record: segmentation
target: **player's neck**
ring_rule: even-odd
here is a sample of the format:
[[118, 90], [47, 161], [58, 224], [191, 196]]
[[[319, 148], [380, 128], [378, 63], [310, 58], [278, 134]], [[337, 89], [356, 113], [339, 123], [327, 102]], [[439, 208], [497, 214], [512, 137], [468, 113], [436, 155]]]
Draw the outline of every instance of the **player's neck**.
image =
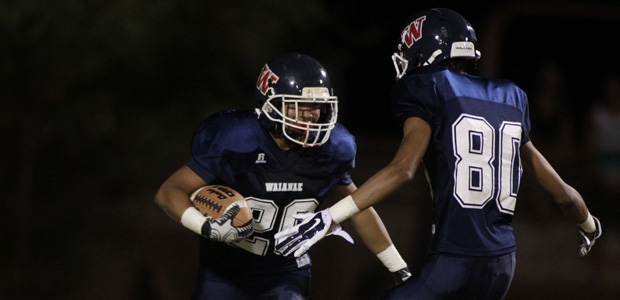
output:
[[277, 145], [278, 147], [284, 151], [292, 150], [293, 149], [297, 147], [297, 145], [293, 143], [288, 141], [286, 138], [282, 137], [277, 137], [272, 134], [274, 133], [269, 132], [269, 134]]

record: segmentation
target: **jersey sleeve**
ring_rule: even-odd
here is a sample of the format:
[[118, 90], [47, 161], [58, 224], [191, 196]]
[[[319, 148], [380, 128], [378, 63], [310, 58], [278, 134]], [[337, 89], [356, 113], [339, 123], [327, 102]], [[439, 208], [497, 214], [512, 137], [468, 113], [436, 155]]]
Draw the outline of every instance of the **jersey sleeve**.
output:
[[427, 93], [434, 91], [433, 83], [422, 76], [411, 74], [396, 82], [392, 90], [391, 97], [391, 112], [397, 123], [402, 126], [407, 119], [413, 117], [418, 117], [424, 120], [429, 124], [433, 124], [434, 115], [433, 111], [436, 104], [433, 100], [433, 96]]
[[191, 146], [191, 151], [192, 159], [186, 164], [206, 182], [212, 182], [219, 178], [225, 180], [232, 177], [232, 171], [229, 164], [225, 162], [226, 158], [225, 156], [226, 152], [240, 143], [235, 143], [236, 140], [242, 140], [246, 137], [240, 137], [239, 134], [245, 132], [236, 130], [239, 122], [234, 121], [233, 111], [223, 111], [208, 118], [197, 127], [193, 136]]
[[352, 179], [349, 173], [347, 172], [345, 172], [340, 178], [339, 182], [338, 183], [339, 185], [343, 185], [347, 186], [354, 182], [352, 180]]
[[191, 148], [192, 159], [186, 164], [206, 182], [213, 182], [217, 177], [215, 174], [217, 173], [217, 162], [220, 160], [221, 152], [216, 142], [217, 131], [217, 127], [205, 120], [196, 130], [192, 139]]
[[327, 153], [329, 153], [328, 157], [332, 160], [331, 166], [333, 166], [332, 172], [336, 174], [341, 174], [337, 184], [342, 185], [348, 185], [353, 182], [349, 173], [348, 172], [355, 167], [355, 160], [357, 148], [354, 136], [341, 124], [339, 122], [333, 130], [328, 147]]
[[523, 120], [521, 121], [522, 127], [522, 135], [521, 144], [523, 145], [530, 141], [530, 136], [529, 136], [531, 124], [530, 125], [529, 112], [529, 106], [528, 99], [525, 93], [522, 90], [522, 102], [521, 102], [523, 114]]

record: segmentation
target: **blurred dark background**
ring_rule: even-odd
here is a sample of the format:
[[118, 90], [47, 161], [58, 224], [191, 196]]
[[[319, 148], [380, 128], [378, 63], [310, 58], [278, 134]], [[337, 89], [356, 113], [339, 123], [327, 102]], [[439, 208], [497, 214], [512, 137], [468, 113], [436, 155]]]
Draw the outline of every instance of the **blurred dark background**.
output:
[[[357, 168], [351, 173], [358, 186], [390, 160], [398, 145], [400, 132], [388, 113], [387, 102], [394, 75], [391, 59], [401, 31], [414, 13], [435, 6], [449, 7], [463, 14], [477, 30], [482, 55], [477, 74], [514, 80], [530, 97], [533, 142], [544, 153], [566, 181], [580, 191], [604, 227], [603, 237], [586, 258], [578, 258], [576, 226], [567, 221], [525, 170], [514, 222], [518, 246], [516, 274], [507, 299], [620, 299], [620, 235], [618, 231], [620, 174], [620, 99], [619, 58], [620, 5], [615, 1], [556, 1], [510, 2], [482, 5], [461, 1], [389, 1], [362, 3], [355, 1], [182, 1], [160, 0], [60, 1], [21, 0], [0, 2], [0, 91], [2, 148], [0, 177], [3, 194], [0, 210], [0, 299], [188, 299], [193, 289], [199, 237], [170, 220], [151, 200], [160, 184], [189, 158], [189, 143], [195, 126], [205, 117], [223, 108], [254, 108], [254, 83], [263, 64], [273, 56], [285, 52], [303, 52], [318, 59], [328, 69], [341, 102], [340, 119], [358, 139]], [[352, 246], [338, 239], [328, 239], [311, 250], [314, 261], [311, 299], [375, 299], [392, 284], [390, 275], [347, 226], [358, 242]], [[376, 206], [402, 255], [414, 270], [419, 266], [429, 239], [430, 198], [423, 174], [418, 174], [413, 184]]]

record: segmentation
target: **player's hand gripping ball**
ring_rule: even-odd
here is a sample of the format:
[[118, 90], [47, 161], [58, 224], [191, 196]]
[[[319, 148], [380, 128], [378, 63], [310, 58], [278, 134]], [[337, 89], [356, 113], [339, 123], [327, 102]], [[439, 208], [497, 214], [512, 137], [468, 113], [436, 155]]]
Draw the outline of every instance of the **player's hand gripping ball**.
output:
[[253, 230], [253, 218], [250, 207], [241, 194], [229, 187], [218, 185], [207, 185], [195, 191], [190, 197], [195, 207], [204, 215], [209, 219], [204, 225], [202, 230], [203, 236], [212, 240], [229, 243], [238, 241], [252, 234]]

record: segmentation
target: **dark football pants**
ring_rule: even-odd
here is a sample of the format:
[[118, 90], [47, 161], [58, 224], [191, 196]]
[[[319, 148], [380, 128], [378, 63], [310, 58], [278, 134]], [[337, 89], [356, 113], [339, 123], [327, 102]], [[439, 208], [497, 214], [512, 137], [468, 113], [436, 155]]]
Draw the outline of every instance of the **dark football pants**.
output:
[[236, 299], [243, 300], [247, 299], [258, 300], [273, 300], [277, 299], [288, 300], [302, 300], [307, 298], [310, 286], [310, 269], [304, 269], [290, 272], [274, 274], [260, 274], [252, 276], [243, 276], [241, 272], [230, 276], [217, 274], [204, 268], [200, 268], [198, 273], [196, 289], [192, 297], [193, 300], [225, 300]]
[[496, 257], [458, 257], [435, 254], [429, 254], [426, 262], [418, 272], [403, 284], [393, 287], [384, 293], [381, 299], [457, 299], [494, 300], [503, 299], [507, 292], [514, 274], [516, 260], [514, 252]]

